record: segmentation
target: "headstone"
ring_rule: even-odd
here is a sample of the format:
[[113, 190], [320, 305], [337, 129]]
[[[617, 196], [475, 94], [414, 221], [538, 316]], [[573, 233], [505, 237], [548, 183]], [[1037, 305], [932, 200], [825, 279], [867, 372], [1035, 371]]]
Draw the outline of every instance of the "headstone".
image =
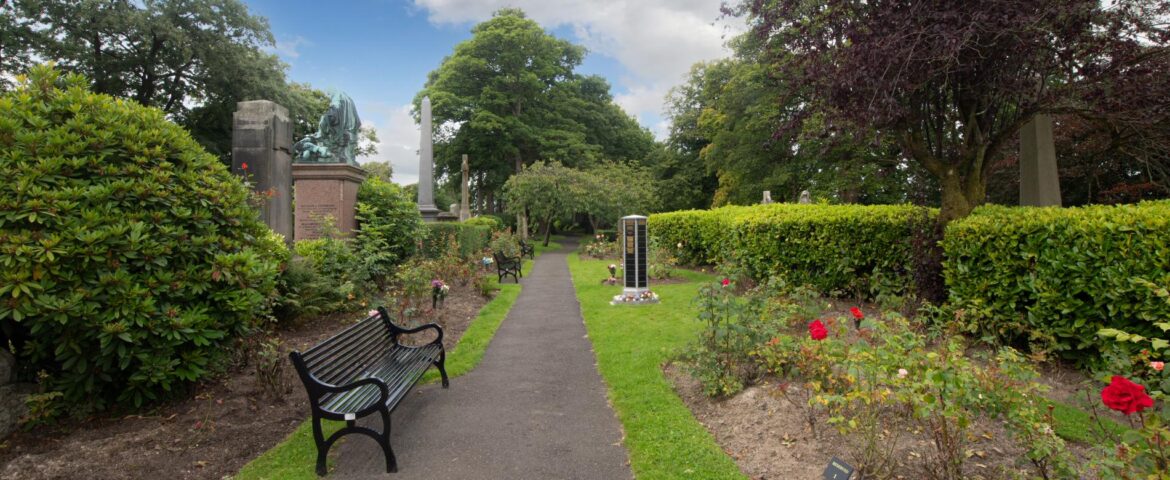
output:
[[322, 227], [331, 218], [337, 228], [342, 234], [350, 235], [356, 227], [355, 215], [358, 190], [367, 173], [359, 167], [345, 163], [297, 163], [292, 166], [292, 172], [295, 185], [295, 229], [294, 236], [296, 240], [319, 238], [322, 234]]
[[432, 222], [437, 220], [439, 209], [434, 205], [433, 196], [433, 147], [431, 102], [428, 97], [424, 97], [421, 103], [420, 122], [420, 162], [417, 205], [424, 221]]
[[260, 207], [260, 216], [272, 230], [282, 235], [289, 244], [293, 241], [292, 182], [291, 158], [292, 128], [287, 109], [279, 104], [265, 100], [237, 102], [237, 110], [233, 115], [232, 152], [232, 172], [244, 177], [263, 200]]
[[1053, 135], [1052, 120], [1049, 115], [1039, 114], [1022, 127], [1020, 137], [1020, 206], [1062, 206]]
[[763, 191], [763, 198], [761, 202], [761, 204], [769, 204], [773, 203], [773, 199], [771, 198], [770, 191]]
[[451, 222], [458, 221], [460, 216], [459, 211], [459, 205], [455, 203], [449, 204], [449, 211], [443, 212], [439, 212], [436, 218], [437, 221], [444, 222]]
[[469, 195], [469, 168], [468, 157], [465, 153], [462, 157], [461, 174], [462, 172], [461, 193], [461, 201], [459, 213], [459, 221], [465, 221], [471, 218]]
[[804, 190], [800, 193], [799, 202], [801, 204], [811, 204], [811, 196], [809, 190]]
[[623, 275], [623, 290], [622, 294], [615, 296], [611, 304], [632, 304], [657, 303], [658, 297], [648, 289], [647, 256], [647, 237], [646, 226], [647, 218], [643, 216], [633, 215], [624, 217], [620, 221], [621, 232], [619, 240], [622, 246], [624, 270]]

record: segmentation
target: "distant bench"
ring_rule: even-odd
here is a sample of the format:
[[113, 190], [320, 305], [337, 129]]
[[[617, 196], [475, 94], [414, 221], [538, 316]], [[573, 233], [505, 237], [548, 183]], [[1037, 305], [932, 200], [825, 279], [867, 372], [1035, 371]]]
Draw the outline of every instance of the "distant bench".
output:
[[[314, 438], [318, 454], [316, 467], [317, 475], [326, 475], [326, 456], [333, 443], [346, 434], [355, 433], [370, 436], [383, 448], [387, 472], [397, 472], [397, 462], [390, 445], [391, 413], [429, 367], [435, 366], [441, 374], [443, 388], [450, 386], [445, 367], [445, 352], [442, 344], [443, 332], [439, 325], [429, 324], [407, 330], [392, 323], [385, 307], [379, 307], [377, 315], [371, 316], [303, 352], [291, 352], [290, 357], [307, 391], [311, 407]], [[429, 329], [435, 330], [438, 338], [423, 346], [406, 346], [399, 343], [400, 335], [417, 333]], [[356, 425], [356, 420], [374, 413], [382, 415], [383, 432]], [[322, 419], [345, 421], [346, 425], [327, 439], [323, 437]]]
[[518, 284], [518, 278], [522, 278], [522, 257], [510, 257], [504, 256], [498, 253], [493, 253], [494, 260], [497, 267], [498, 281], [502, 282], [503, 279], [510, 274]]

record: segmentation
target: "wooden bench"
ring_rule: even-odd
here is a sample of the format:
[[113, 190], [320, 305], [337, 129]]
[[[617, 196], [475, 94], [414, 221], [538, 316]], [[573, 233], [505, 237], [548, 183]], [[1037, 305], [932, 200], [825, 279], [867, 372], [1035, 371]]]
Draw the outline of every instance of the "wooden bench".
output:
[[497, 267], [498, 279], [501, 282], [507, 275], [511, 275], [518, 284], [518, 278], [522, 278], [522, 257], [511, 258], [503, 256], [497, 253], [493, 253], [494, 261]]
[[534, 254], [535, 250], [533, 245], [521, 240], [519, 244], [521, 251], [520, 257], [527, 256], [534, 260]]
[[[387, 472], [397, 472], [397, 462], [390, 445], [391, 413], [429, 367], [435, 366], [441, 374], [443, 388], [450, 386], [445, 367], [445, 352], [442, 344], [443, 332], [439, 325], [429, 324], [407, 330], [392, 323], [385, 307], [379, 307], [375, 315], [345, 329], [336, 335], [302, 352], [291, 352], [290, 357], [307, 391], [311, 408], [313, 432], [317, 450], [316, 473], [326, 475], [326, 459], [329, 449], [340, 437], [352, 433], [362, 434], [373, 438], [383, 449]], [[423, 346], [406, 346], [399, 342], [401, 336], [434, 329], [438, 338]], [[356, 420], [375, 413], [380, 414], [383, 425], [383, 432], [357, 425]], [[345, 421], [346, 425], [327, 439], [323, 436], [322, 419]]]

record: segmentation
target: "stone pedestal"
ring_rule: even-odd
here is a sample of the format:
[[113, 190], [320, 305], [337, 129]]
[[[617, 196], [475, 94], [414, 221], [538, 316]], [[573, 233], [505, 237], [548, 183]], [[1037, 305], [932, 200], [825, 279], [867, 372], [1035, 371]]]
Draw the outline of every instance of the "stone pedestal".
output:
[[1024, 125], [1020, 134], [1020, 206], [1061, 206], [1062, 202], [1053, 136], [1052, 118], [1048, 115], [1036, 115], [1031, 121]]
[[233, 172], [244, 177], [264, 200], [261, 206], [261, 217], [272, 230], [283, 235], [289, 243], [293, 238], [293, 229], [291, 160], [292, 128], [287, 109], [271, 101], [261, 100], [239, 102], [233, 117], [232, 152], [232, 166]]
[[295, 191], [295, 240], [319, 238], [322, 232], [322, 227], [327, 221], [326, 217], [331, 217], [335, 226], [345, 235], [351, 235], [356, 226], [355, 214], [358, 188], [366, 176], [366, 172], [359, 167], [346, 164], [297, 164], [291, 165]]

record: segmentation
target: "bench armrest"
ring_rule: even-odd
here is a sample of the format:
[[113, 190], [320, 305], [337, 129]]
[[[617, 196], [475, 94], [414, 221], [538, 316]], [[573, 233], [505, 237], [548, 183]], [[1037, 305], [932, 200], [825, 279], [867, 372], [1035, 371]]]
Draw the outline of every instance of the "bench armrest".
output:
[[441, 327], [434, 323], [428, 323], [415, 328], [409, 329], [403, 329], [394, 324], [395, 341], [397, 344], [397, 334], [411, 334], [420, 332], [429, 329], [434, 329], [437, 333], [437, 338], [430, 343], [442, 345], [443, 335], [443, 331]]
[[411, 334], [420, 332], [427, 329], [434, 329], [437, 333], [437, 338], [430, 344], [435, 344], [442, 345], [443, 335], [443, 329], [438, 325], [433, 323], [422, 325], [418, 327], [410, 329], [406, 329], [397, 325], [390, 321], [390, 317], [384, 306], [376, 308], [394, 339], [396, 345], [398, 343], [397, 338], [399, 334]]

